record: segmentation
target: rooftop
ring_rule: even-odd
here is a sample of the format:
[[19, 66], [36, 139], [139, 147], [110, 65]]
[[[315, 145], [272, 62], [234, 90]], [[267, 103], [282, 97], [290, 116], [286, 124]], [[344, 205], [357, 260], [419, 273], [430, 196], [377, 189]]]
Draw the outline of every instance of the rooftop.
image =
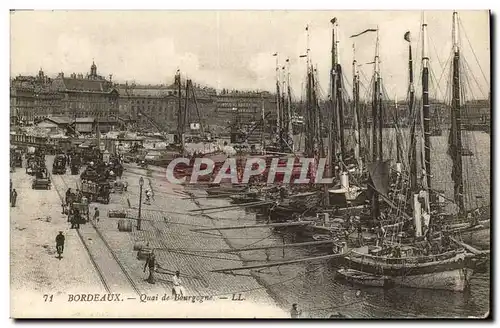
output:
[[95, 118], [91, 117], [85, 117], [81, 118], [76, 118], [74, 122], [79, 123], [93, 123], [95, 122]]

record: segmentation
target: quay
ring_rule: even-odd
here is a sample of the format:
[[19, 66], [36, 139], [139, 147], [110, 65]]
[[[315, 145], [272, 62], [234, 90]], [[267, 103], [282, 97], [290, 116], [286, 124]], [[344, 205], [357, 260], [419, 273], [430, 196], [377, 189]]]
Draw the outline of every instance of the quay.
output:
[[[122, 193], [112, 193], [109, 204], [90, 203], [90, 218], [96, 206], [100, 212], [100, 221], [94, 225], [89, 223], [80, 226], [81, 242], [75, 229], [71, 229], [66, 215], [61, 214], [61, 200], [58, 194], [63, 195], [68, 188], [76, 189], [80, 182], [79, 175], [52, 175], [53, 185], [51, 190], [34, 190], [30, 188], [32, 178], [21, 169], [12, 174], [13, 184], [20, 194], [17, 207], [13, 208], [11, 217], [14, 226], [24, 220], [35, 220], [33, 216], [51, 216], [51, 222], [35, 223], [44, 227], [43, 233], [23, 233], [22, 245], [18, 244], [12, 247], [28, 253], [25, 245], [47, 244], [49, 248], [55, 248], [53, 239], [59, 230], [65, 232], [67, 244], [61, 261], [52, 256], [39, 257], [40, 250], [36, 249], [22, 259], [13, 254], [12, 277], [20, 277], [18, 287], [22, 291], [21, 281], [30, 281], [29, 273], [23, 274], [25, 268], [31, 265], [32, 258], [37, 258], [38, 265], [32, 270], [43, 276], [61, 268], [65, 270], [52, 277], [49, 290], [57, 290], [61, 301], [65, 293], [103, 293], [107, 291], [120, 293], [128, 299], [120, 306], [108, 303], [104, 305], [83, 303], [71, 304], [66, 317], [83, 317], [101, 315], [120, 317], [125, 306], [129, 317], [249, 317], [288, 317], [288, 313], [280, 308], [262, 285], [253, 276], [238, 274], [231, 275], [212, 272], [230, 266], [244, 266], [242, 260], [237, 255], [222, 253], [213, 255], [210, 250], [228, 249], [228, 244], [220, 233], [202, 234], [190, 230], [194, 228], [215, 227], [217, 223], [205, 216], [186, 213], [198, 207], [190, 200], [182, 200], [184, 187], [170, 184], [162, 178], [161, 169], [155, 167], [145, 170], [133, 165], [126, 165], [122, 179], [129, 183], [127, 191]], [[172, 274], [178, 269], [181, 273], [181, 278], [187, 295], [207, 299], [203, 303], [147, 301], [141, 302], [142, 298], [154, 299], [156, 295], [172, 295]], [[145, 261], [138, 258], [135, 244], [142, 244], [154, 249], [157, 261], [161, 270], [156, 271], [156, 284], [151, 284], [146, 281], [149, 272], [144, 272]], [[142, 204], [142, 222], [140, 232], [136, 228], [138, 211], [127, 206], [137, 207], [139, 202], [139, 177], [144, 177], [145, 187], [153, 188], [154, 198], [150, 205]], [[132, 218], [133, 228], [131, 232], [120, 232], [117, 227], [119, 218], [108, 218], [108, 211], [127, 210], [127, 216]], [[35, 208], [27, 205], [28, 198], [32, 202], [38, 202], [42, 206]], [[61, 280], [74, 281], [73, 285], [58, 286]], [[37, 281], [38, 286], [28, 289], [39, 291], [44, 281]], [[54, 156], [47, 156], [47, 166], [50, 167]], [[23, 212], [30, 209], [34, 212], [30, 216]], [[36, 317], [41, 314], [35, 311], [31, 314]], [[233, 301], [236, 297], [245, 301]], [[89, 253], [83, 249], [85, 243]], [[93, 257], [94, 265], [88, 257]], [[67, 313], [61, 311], [62, 318]], [[13, 235], [13, 244], [17, 238]]]

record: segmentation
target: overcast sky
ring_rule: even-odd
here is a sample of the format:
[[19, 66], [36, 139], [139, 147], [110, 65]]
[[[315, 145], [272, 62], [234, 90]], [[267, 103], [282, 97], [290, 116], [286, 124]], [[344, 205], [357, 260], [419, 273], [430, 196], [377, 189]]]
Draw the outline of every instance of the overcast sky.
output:
[[[142, 11], [24, 11], [11, 13], [11, 74], [36, 74], [41, 67], [50, 75], [88, 72], [94, 58], [100, 75], [113, 74], [113, 81], [134, 81], [138, 83], [172, 83], [176, 68], [196, 82], [219, 88], [255, 89], [275, 90], [275, 58], [271, 55], [278, 51], [281, 64], [290, 57], [293, 94], [300, 97], [306, 69], [305, 60], [298, 57], [306, 51], [306, 37], [305, 26], [309, 23], [311, 59], [317, 65], [322, 90], [328, 90], [331, 46], [331, 18], [336, 17], [339, 24], [340, 60], [347, 78], [351, 80], [353, 39], [356, 43], [356, 56], [360, 63], [372, 62], [375, 48], [375, 32], [354, 39], [348, 37], [365, 29], [379, 27], [382, 70], [385, 87], [391, 97], [405, 98], [407, 87], [407, 44], [403, 38], [405, 31], [411, 31], [417, 63], [421, 54], [421, 42], [418, 43], [422, 12], [418, 11]], [[462, 32], [462, 51], [471, 71], [470, 83], [476, 99], [488, 96], [490, 68], [489, 14], [485, 11], [459, 11], [462, 24], [468, 37]], [[425, 13], [430, 38], [429, 53], [435, 80], [439, 80], [451, 52], [452, 11], [429, 11]], [[372, 65], [360, 67], [368, 78], [372, 75]], [[439, 84], [444, 88], [446, 81], [445, 75]], [[414, 79], [418, 80], [419, 66]]]

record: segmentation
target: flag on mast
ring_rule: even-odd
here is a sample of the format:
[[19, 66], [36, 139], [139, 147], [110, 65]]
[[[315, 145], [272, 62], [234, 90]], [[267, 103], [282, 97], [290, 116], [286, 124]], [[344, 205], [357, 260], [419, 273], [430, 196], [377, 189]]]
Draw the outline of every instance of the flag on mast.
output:
[[411, 38], [410, 31], [408, 31], [404, 34], [404, 38], [407, 42], [411, 42]]
[[357, 37], [369, 32], [375, 32], [378, 30], [376, 29], [367, 29], [357, 34], [351, 35], [350, 38], [352, 38]]

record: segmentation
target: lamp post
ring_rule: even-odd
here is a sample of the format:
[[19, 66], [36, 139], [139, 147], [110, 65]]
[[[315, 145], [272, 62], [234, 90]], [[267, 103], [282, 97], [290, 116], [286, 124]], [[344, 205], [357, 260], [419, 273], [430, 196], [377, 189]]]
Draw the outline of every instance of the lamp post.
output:
[[138, 216], [137, 225], [137, 230], [141, 230], [141, 215], [142, 197], [142, 193], [144, 181], [143, 177], [140, 177], [139, 182], [140, 189], [139, 200]]

